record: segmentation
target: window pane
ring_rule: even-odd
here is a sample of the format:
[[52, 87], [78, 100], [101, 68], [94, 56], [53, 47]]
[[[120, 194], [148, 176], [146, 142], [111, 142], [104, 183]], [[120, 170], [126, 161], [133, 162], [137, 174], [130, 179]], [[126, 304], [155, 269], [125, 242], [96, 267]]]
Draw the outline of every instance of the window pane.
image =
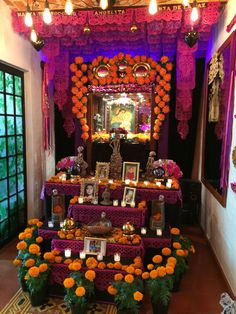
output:
[[10, 208], [11, 212], [13, 212], [17, 210], [17, 204], [16, 195], [13, 196], [9, 199], [10, 203]]
[[6, 141], [5, 137], [0, 137], [0, 157], [5, 157], [6, 155]]
[[9, 218], [10, 224], [10, 234], [11, 236], [15, 234], [18, 229], [19, 225], [18, 227], [18, 219], [17, 214], [13, 214], [15, 215], [11, 215]]
[[22, 115], [22, 99], [19, 97], [15, 97], [16, 112], [17, 115]]
[[7, 116], [7, 134], [10, 135], [14, 135], [15, 133], [14, 118], [14, 117]]
[[0, 113], [3, 114], [5, 113], [4, 99], [4, 95], [0, 93]]
[[24, 166], [24, 162], [23, 155], [18, 155], [17, 158], [17, 172], [23, 172]]
[[19, 193], [18, 194], [18, 204], [19, 208], [24, 208], [25, 204], [24, 195], [24, 191], [23, 191]]
[[4, 200], [3, 199], [7, 198], [8, 194], [7, 196], [7, 181], [6, 179], [4, 180], [0, 180], [0, 200]]
[[10, 177], [9, 180], [9, 194], [11, 195], [16, 193], [16, 177], [14, 176], [12, 177]]
[[23, 124], [22, 117], [16, 117], [16, 134], [23, 134]]
[[10, 73], [5, 73], [5, 80], [6, 92], [9, 93], [13, 94], [13, 75], [9, 74]]
[[8, 204], [7, 200], [0, 202], [0, 221], [2, 221], [8, 217]]
[[0, 91], [3, 91], [4, 89], [3, 78], [4, 76], [2, 71], [0, 71]]
[[8, 162], [9, 171], [8, 169], [9, 173], [9, 176], [11, 176], [15, 174], [16, 174], [16, 164], [15, 166], [16, 157], [9, 157]]
[[7, 175], [7, 162], [5, 157], [4, 159], [0, 159], [0, 179], [2, 179], [6, 177]]
[[17, 141], [17, 152], [18, 154], [23, 153], [23, 137], [22, 136], [18, 136], [16, 137]]
[[13, 96], [9, 95], [6, 95], [6, 102], [7, 114], [14, 114], [14, 100]]
[[1, 136], [5, 135], [6, 131], [5, 133], [5, 117], [4, 116], [0, 116], [0, 127], [1, 125], [0, 130], [0, 136]]
[[11, 136], [12, 137], [8, 137], [8, 155], [15, 155], [16, 151], [15, 153], [15, 137]]
[[5, 221], [1, 223], [0, 224], [0, 240], [3, 244], [4, 240], [6, 240], [8, 237], [8, 220]]
[[24, 189], [24, 175], [23, 174], [19, 174], [18, 177], [18, 191], [20, 191]]
[[14, 77], [15, 79], [15, 94], [21, 96], [22, 94], [22, 87], [21, 78], [16, 76]]

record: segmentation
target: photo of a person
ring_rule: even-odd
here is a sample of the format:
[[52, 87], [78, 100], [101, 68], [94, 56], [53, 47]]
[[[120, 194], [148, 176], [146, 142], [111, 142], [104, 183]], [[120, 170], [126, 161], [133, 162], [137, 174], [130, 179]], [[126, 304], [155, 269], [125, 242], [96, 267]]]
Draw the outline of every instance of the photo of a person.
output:
[[122, 179], [123, 181], [128, 180], [136, 182], [138, 182], [139, 178], [139, 171], [140, 163], [136, 162], [123, 162], [123, 166]]
[[96, 162], [96, 170], [95, 175], [96, 179], [102, 180], [103, 179], [108, 179], [109, 175], [109, 171], [110, 163], [108, 162]]
[[85, 187], [85, 191], [84, 196], [89, 198], [93, 198], [95, 195], [94, 185], [92, 184], [86, 184]]
[[126, 178], [127, 179], [132, 180], [132, 181], [136, 179], [136, 171], [134, 166], [129, 166], [131, 167], [127, 167]]
[[90, 240], [89, 247], [89, 251], [92, 253], [99, 253], [101, 249], [101, 241], [97, 240]]
[[81, 179], [80, 197], [82, 197], [85, 203], [86, 202], [92, 202], [92, 203], [97, 199], [98, 193], [98, 181], [97, 181], [93, 179]]
[[106, 246], [107, 240], [103, 238], [96, 238], [88, 237], [84, 237], [84, 249], [86, 253], [86, 254], [97, 255], [100, 253], [104, 256], [106, 255]]
[[126, 204], [130, 204], [135, 201], [136, 188], [125, 187], [123, 197], [123, 202], [124, 200]]

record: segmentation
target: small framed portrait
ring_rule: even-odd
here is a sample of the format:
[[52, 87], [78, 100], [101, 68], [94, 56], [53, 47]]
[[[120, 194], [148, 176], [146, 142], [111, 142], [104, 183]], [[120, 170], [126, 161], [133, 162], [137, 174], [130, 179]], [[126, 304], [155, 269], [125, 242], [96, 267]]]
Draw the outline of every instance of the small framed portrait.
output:
[[83, 197], [84, 202], [91, 202], [93, 203], [96, 199], [97, 201], [98, 195], [98, 181], [96, 180], [86, 179], [82, 179], [81, 181], [81, 185], [80, 196]]
[[97, 238], [89, 237], [85, 237], [84, 240], [84, 250], [86, 254], [96, 255], [98, 254], [102, 254], [104, 257], [106, 254], [106, 246], [107, 240], [103, 238]]
[[95, 178], [98, 180], [108, 179], [109, 177], [109, 173], [110, 163], [104, 162], [96, 162], [96, 167]]
[[164, 196], [160, 196], [158, 200], [152, 200], [151, 203], [151, 210], [150, 225], [150, 229], [152, 230], [156, 230], [154, 229], [159, 228], [164, 229], [165, 225], [165, 209], [164, 200]]
[[128, 180], [136, 182], [138, 182], [139, 178], [139, 173], [140, 163], [138, 162], [123, 162], [122, 181]]
[[131, 205], [132, 202], [135, 202], [136, 188], [126, 187], [124, 189], [123, 197], [123, 201], [127, 204]]

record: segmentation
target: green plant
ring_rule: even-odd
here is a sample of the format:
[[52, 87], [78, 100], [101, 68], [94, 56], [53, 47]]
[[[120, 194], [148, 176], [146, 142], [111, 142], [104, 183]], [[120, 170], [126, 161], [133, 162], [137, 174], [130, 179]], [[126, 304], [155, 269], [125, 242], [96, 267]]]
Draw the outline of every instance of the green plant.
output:
[[33, 294], [34, 294], [46, 288], [47, 281], [48, 281], [49, 268], [48, 263], [42, 260], [38, 260], [34, 267], [33, 266], [29, 268], [27, 274], [25, 275], [26, 283], [30, 293]]
[[171, 291], [173, 287], [173, 277], [169, 275], [163, 275], [162, 277], [150, 278], [146, 280], [146, 285], [147, 289], [149, 292], [153, 303], [160, 303], [166, 306], [169, 303], [171, 295]]
[[140, 302], [143, 298], [143, 281], [138, 277], [134, 277], [132, 274], [128, 273], [128, 274], [124, 276], [120, 273], [115, 275], [115, 279], [112, 283], [108, 288], [108, 292], [112, 295], [114, 295], [114, 300], [116, 304], [118, 310], [122, 313], [128, 311], [131, 313], [138, 313], [140, 305]]

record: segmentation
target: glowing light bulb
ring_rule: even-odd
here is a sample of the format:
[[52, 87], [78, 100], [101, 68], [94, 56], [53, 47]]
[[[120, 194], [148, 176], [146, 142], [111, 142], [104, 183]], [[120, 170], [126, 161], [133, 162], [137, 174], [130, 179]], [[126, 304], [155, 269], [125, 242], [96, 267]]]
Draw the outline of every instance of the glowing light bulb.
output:
[[32, 42], [37, 42], [37, 35], [35, 30], [33, 28], [31, 31], [30, 37]]
[[108, 7], [108, 0], [100, 0], [100, 4], [99, 4], [102, 10], [106, 10]]
[[157, 4], [157, 0], [150, 0], [149, 7], [149, 13], [152, 15], [156, 14], [158, 10]]
[[184, 6], [186, 7], [189, 6], [189, 0], [182, 0], [183, 7]]
[[49, 9], [50, 8], [45, 7], [43, 14], [43, 20], [46, 24], [50, 24], [52, 22], [52, 18], [51, 13]]
[[65, 6], [65, 12], [66, 14], [71, 15], [73, 11], [73, 5], [71, 1], [72, 0], [67, 0]]
[[32, 16], [31, 14], [29, 5], [27, 3], [27, 7], [25, 16], [24, 21], [26, 26], [31, 27], [32, 27], [33, 23]]
[[196, 22], [198, 20], [199, 16], [198, 8], [197, 7], [193, 7], [191, 13], [190, 18], [192, 22]]

